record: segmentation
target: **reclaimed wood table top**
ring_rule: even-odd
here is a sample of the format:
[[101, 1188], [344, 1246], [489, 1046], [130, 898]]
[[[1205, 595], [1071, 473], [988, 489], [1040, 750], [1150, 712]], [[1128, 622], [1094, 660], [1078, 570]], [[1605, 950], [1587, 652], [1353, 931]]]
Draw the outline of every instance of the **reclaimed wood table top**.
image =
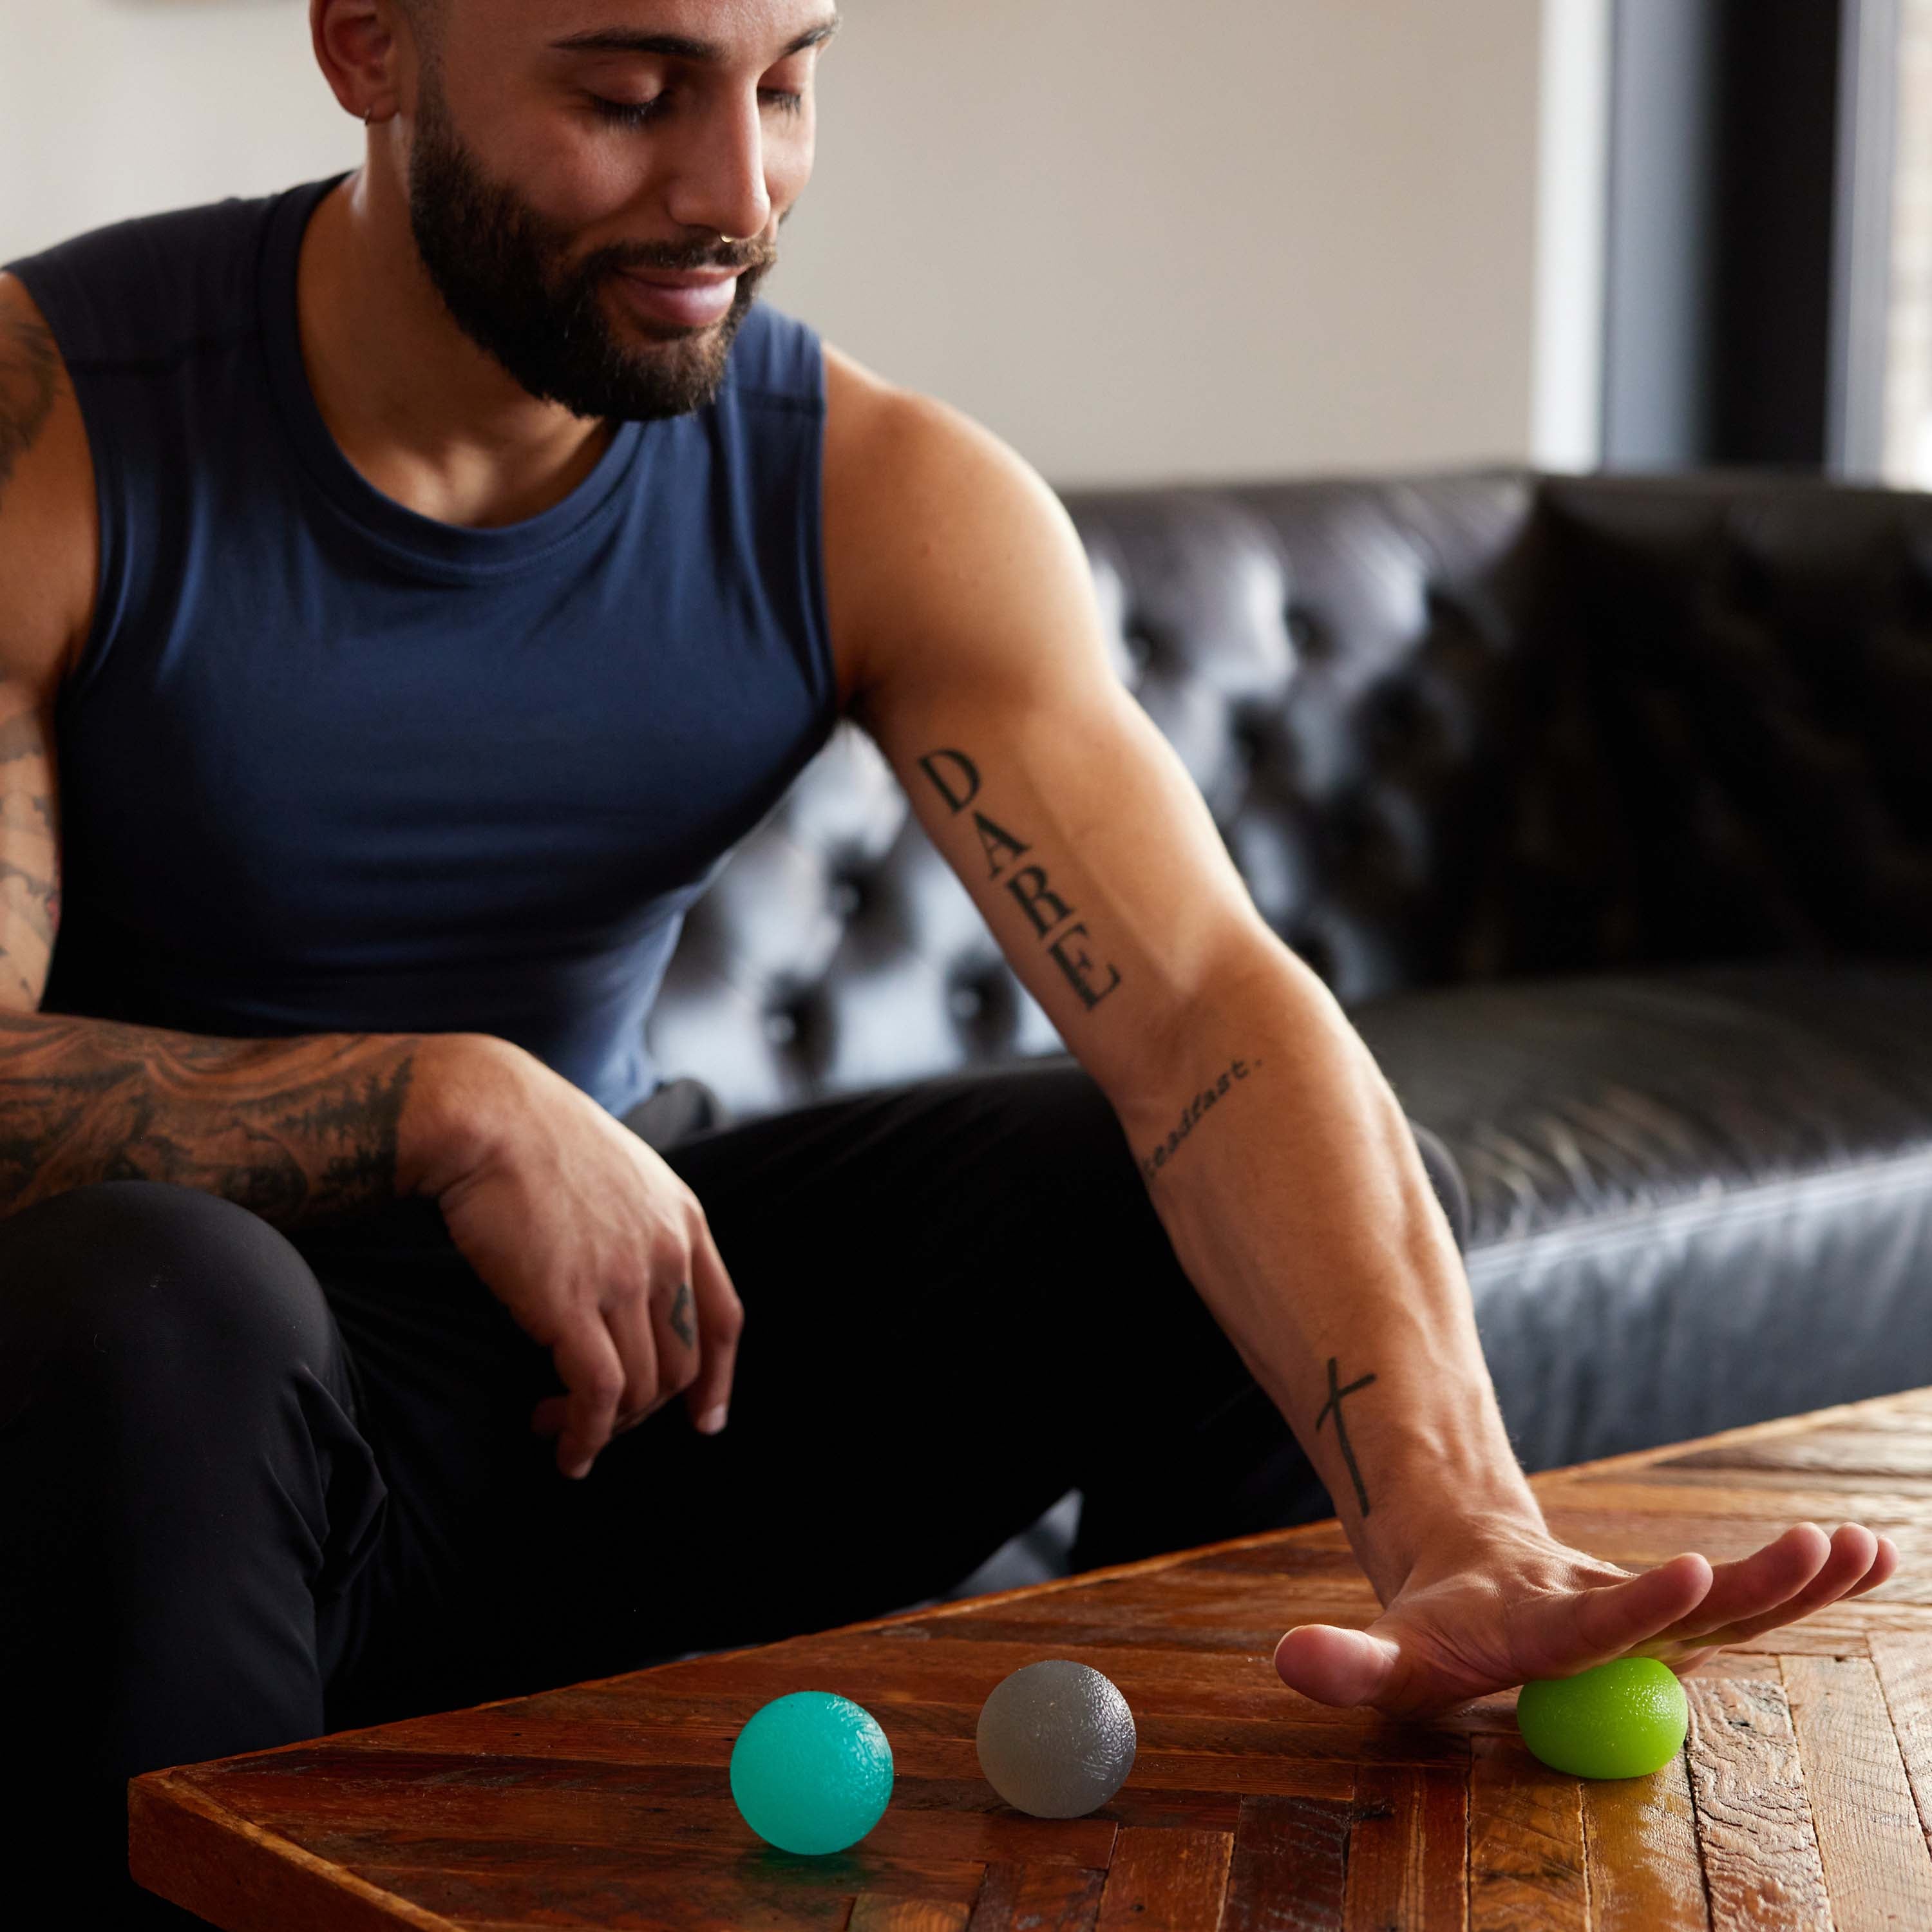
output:
[[[1512, 1693], [1426, 1725], [1325, 1708], [1286, 1689], [1270, 1662], [1280, 1633], [1298, 1621], [1370, 1622], [1376, 1602], [1332, 1520], [488, 1706], [148, 1776], [130, 1788], [131, 1847], [138, 1878], [232, 1932], [576, 1926], [862, 1932], [1120, 1931], [1591, 1928], [1603, 1932], [1932, 1926], [1932, 1390], [1923, 1390], [1540, 1476], [1535, 1484], [1556, 1533], [1606, 1559], [1643, 1566], [1693, 1547], [1720, 1560], [1745, 1553], [1792, 1520], [1862, 1521], [1898, 1540], [1900, 1568], [1880, 1589], [1729, 1652], [1688, 1679], [1693, 1727], [1684, 1753], [1653, 1778], [1590, 1784], [1544, 1768], [1516, 1735]], [[797, 1689], [833, 1690], [866, 1706], [886, 1731], [897, 1767], [891, 1805], [872, 1833], [845, 1854], [802, 1858], [766, 1847], [736, 1811], [727, 1771], [737, 1730], [767, 1700]], [[1049, 1656], [1085, 1661], [1117, 1682], [1136, 1713], [1139, 1754], [1116, 1798], [1086, 1818], [1045, 1821], [1008, 1808], [979, 1774], [974, 1736], [982, 1700], [1012, 1670]]]

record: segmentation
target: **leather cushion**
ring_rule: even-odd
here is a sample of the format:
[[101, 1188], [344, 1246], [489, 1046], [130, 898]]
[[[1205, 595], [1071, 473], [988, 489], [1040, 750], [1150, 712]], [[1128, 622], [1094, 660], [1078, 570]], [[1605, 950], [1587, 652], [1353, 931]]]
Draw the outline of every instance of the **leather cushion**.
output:
[[1499, 1399], [1526, 1464], [1546, 1467], [1932, 1380], [1932, 970], [1785, 962], [1460, 988], [1378, 1001], [1353, 1016], [1412, 1117], [1440, 1134], [1461, 1164], [1472, 1200], [1470, 1285]]

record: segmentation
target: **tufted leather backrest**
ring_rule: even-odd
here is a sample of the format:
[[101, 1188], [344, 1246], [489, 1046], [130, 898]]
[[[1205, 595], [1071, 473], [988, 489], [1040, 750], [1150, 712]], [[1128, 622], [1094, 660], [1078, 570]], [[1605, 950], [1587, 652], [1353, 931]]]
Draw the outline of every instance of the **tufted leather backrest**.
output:
[[[1932, 497], [1771, 476], [1563, 479], [1494, 471], [1414, 478], [1093, 493], [1070, 496], [1120, 672], [1200, 784], [1261, 910], [1349, 1004], [1399, 990], [1478, 978], [1786, 952], [1932, 951]], [[848, 726], [733, 857], [691, 917], [650, 1028], [661, 1066], [705, 1078], [741, 1118], [830, 1094], [1055, 1048], [1054, 1032], [1006, 968], [969, 898], [920, 832], [884, 760]]]

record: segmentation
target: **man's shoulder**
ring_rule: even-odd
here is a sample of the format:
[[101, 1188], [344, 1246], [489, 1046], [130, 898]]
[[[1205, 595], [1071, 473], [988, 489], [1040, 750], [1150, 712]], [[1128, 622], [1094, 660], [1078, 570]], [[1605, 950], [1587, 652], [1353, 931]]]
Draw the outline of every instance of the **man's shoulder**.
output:
[[1058, 514], [1057, 500], [1013, 447], [962, 411], [942, 400], [889, 381], [828, 344], [824, 350], [827, 406], [826, 479], [828, 492], [836, 490], [894, 525], [916, 526], [922, 515], [939, 513], [1037, 515]]
[[289, 196], [286, 194], [252, 199], [235, 199], [127, 219], [89, 230], [4, 266], [33, 295], [69, 363], [164, 361], [204, 341], [245, 334], [258, 326], [255, 280], [262, 241], [274, 211]]
[[895, 665], [910, 664], [929, 673], [934, 658], [975, 634], [980, 620], [1004, 606], [1048, 601], [1052, 586], [1085, 578], [1084, 560], [1060, 501], [1024, 458], [998, 436], [948, 403], [887, 381], [829, 345], [825, 352], [828, 401], [824, 484], [827, 578], [834, 616], [835, 644], [854, 688], [884, 683]]

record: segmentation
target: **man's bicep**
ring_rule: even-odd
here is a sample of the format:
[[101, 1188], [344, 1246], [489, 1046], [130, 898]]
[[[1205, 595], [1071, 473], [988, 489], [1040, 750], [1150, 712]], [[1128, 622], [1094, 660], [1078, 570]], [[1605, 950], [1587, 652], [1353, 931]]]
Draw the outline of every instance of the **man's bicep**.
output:
[[873, 678], [857, 710], [896, 768], [925, 826], [973, 896], [1006, 955], [1076, 1054], [1118, 1100], [1162, 1082], [1199, 992], [1236, 950], [1271, 943], [1194, 784], [1172, 748], [1116, 677], [1108, 658], [1085, 556], [1064, 515], [1024, 473], [1006, 475], [997, 452], [957, 465], [951, 502], [912, 545], [893, 607], [904, 632], [872, 653]]
[[17, 280], [0, 275], [0, 1008], [35, 1011], [44, 993], [58, 920], [60, 849], [52, 715], [60, 680], [92, 619], [98, 540], [91, 458], [77, 405], [46, 321]]

